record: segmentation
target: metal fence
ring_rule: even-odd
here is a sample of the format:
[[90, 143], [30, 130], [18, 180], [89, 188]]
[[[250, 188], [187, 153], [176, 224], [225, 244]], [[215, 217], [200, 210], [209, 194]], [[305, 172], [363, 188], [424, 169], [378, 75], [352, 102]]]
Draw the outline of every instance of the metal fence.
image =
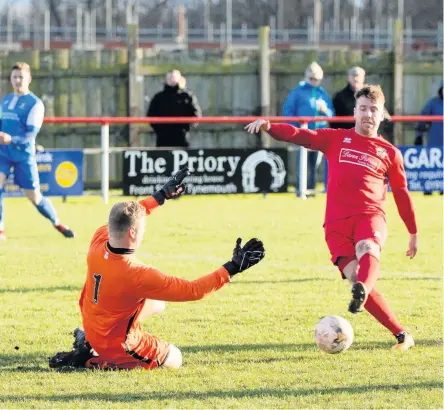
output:
[[[69, 42], [79, 47], [92, 48], [108, 43], [127, 42], [127, 28], [114, 28], [110, 30], [103, 28], [95, 28], [93, 24], [79, 27], [51, 27], [43, 25], [32, 25], [25, 27], [15, 24], [0, 27], [0, 45], [4, 48], [14, 49], [19, 43], [21, 47], [27, 47], [44, 43], [49, 48], [52, 42], [59, 41]], [[351, 27], [340, 30], [333, 30], [326, 26], [318, 32], [312, 27], [300, 29], [270, 29], [270, 41], [272, 45], [281, 45], [298, 44], [309, 45], [324, 44], [328, 45], [341, 44], [364, 48], [383, 49], [391, 49], [393, 45], [393, 34], [392, 25], [390, 21], [382, 28], [373, 28]], [[218, 44], [224, 46], [231, 45], [258, 45], [258, 30], [245, 27], [228, 31], [223, 23], [220, 28], [194, 29], [186, 29], [180, 34], [177, 29], [159, 26], [155, 28], [139, 28], [139, 43], [199, 43]], [[442, 23], [436, 30], [413, 30], [406, 26], [404, 33], [404, 44], [406, 48], [421, 49], [442, 47]]]

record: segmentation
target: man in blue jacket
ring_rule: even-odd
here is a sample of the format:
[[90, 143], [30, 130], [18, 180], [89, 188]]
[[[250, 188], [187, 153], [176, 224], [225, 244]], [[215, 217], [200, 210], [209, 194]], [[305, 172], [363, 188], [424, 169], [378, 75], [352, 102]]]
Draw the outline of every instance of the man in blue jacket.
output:
[[[443, 121], [433, 121], [431, 122], [418, 122], [415, 128], [416, 134], [415, 145], [420, 146], [424, 145], [424, 135], [428, 130], [427, 145], [429, 147], [443, 147]], [[440, 87], [438, 91], [438, 95], [428, 100], [420, 113], [422, 115], [430, 115], [443, 116], [443, 82], [441, 82]], [[424, 195], [431, 195], [432, 191], [424, 191]], [[441, 196], [444, 191], [440, 191]]]
[[[323, 78], [323, 71], [318, 63], [313, 62], [305, 69], [305, 79], [290, 91], [284, 104], [282, 114], [284, 116], [319, 116], [332, 117], [334, 113], [333, 105], [331, 99], [323, 87], [320, 85]], [[320, 164], [322, 154], [318, 151], [309, 151], [308, 156], [308, 174], [307, 187], [310, 191], [315, 189], [317, 170]], [[324, 128], [328, 126], [328, 122], [308, 122], [308, 129]], [[299, 127], [299, 123], [292, 122], [293, 125]]]

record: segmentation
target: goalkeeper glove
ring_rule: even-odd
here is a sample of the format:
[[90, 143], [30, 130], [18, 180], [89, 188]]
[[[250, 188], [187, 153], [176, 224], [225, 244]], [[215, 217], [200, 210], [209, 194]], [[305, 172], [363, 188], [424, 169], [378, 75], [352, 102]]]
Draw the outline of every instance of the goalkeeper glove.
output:
[[178, 170], [177, 174], [172, 175], [159, 191], [156, 192], [153, 196], [159, 205], [163, 205], [164, 201], [170, 199], [179, 197], [183, 193], [185, 189], [185, 185], [183, 182], [184, 178], [190, 175], [190, 172], [186, 166]]
[[238, 273], [243, 271], [260, 262], [264, 258], [265, 254], [265, 250], [262, 242], [256, 238], [250, 239], [242, 248], [241, 246], [242, 238], [237, 238], [236, 245], [233, 251], [233, 256], [231, 260], [223, 265], [229, 273], [231, 277]]

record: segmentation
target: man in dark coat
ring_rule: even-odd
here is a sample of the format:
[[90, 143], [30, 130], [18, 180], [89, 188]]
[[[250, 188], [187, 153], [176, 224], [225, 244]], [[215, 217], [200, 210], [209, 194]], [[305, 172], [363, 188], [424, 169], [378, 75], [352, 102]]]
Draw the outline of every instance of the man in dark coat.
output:
[[[365, 80], [365, 71], [360, 67], [352, 67], [348, 72], [348, 81], [347, 86], [335, 94], [333, 101], [333, 105], [336, 116], [353, 116], [354, 114], [355, 100], [354, 93], [363, 87]], [[354, 127], [354, 122], [345, 123], [339, 122], [331, 122], [331, 128], [340, 129], [338, 128], [349, 129]]]
[[[192, 92], [183, 88], [184, 79], [179, 70], [173, 70], [167, 74], [164, 90], [154, 95], [151, 101], [147, 114], [148, 117], [200, 117], [202, 113], [196, 97]], [[153, 123], [151, 125], [157, 137], [156, 144], [157, 147], [189, 147], [189, 138], [188, 134], [191, 128], [195, 128], [198, 123]]]

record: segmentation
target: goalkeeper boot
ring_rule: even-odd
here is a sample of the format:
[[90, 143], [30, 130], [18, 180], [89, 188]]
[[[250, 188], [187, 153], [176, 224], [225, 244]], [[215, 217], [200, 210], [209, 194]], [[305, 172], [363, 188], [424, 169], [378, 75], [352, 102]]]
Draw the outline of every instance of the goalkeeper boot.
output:
[[78, 350], [80, 349], [76, 349], [69, 352], [58, 352], [56, 355], [49, 359], [49, 367], [52, 368], [72, 367], [79, 368], [84, 368], [87, 361], [94, 356], [89, 350], [84, 351]]
[[356, 282], [352, 287], [352, 300], [350, 301], [349, 308], [348, 307], [349, 312], [355, 314], [361, 312], [362, 312], [362, 308], [366, 301], [367, 300], [368, 292], [365, 286], [362, 282]]
[[404, 331], [396, 335], [397, 342], [398, 343], [391, 348], [395, 350], [405, 351], [414, 346], [415, 344], [412, 336], [408, 333]]
[[98, 355], [85, 338], [85, 334], [83, 330], [79, 328], [76, 328], [73, 333], [74, 339], [73, 346], [73, 350], [78, 350], [81, 352], [90, 352], [92, 356], [98, 356]]
[[73, 346], [73, 350], [77, 349], [81, 350], [87, 348], [86, 344], [85, 335], [83, 330], [79, 328], [76, 328], [73, 333], [74, 339]]
[[66, 238], [74, 238], [75, 236], [74, 232], [67, 226], [59, 223], [60, 224], [55, 224], [54, 227]]
[[71, 352], [58, 352], [56, 355], [49, 359], [49, 368], [55, 368], [70, 367], [81, 368], [86, 367], [85, 365], [88, 360], [98, 355], [91, 347], [89, 343], [85, 340], [85, 336], [83, 330], [76, 328], [73, 334], [74, 338], [73, 348]]
[[4, 230], [0, 230], [0, 241], [2, 241], [6, 240], [6, 235]]

